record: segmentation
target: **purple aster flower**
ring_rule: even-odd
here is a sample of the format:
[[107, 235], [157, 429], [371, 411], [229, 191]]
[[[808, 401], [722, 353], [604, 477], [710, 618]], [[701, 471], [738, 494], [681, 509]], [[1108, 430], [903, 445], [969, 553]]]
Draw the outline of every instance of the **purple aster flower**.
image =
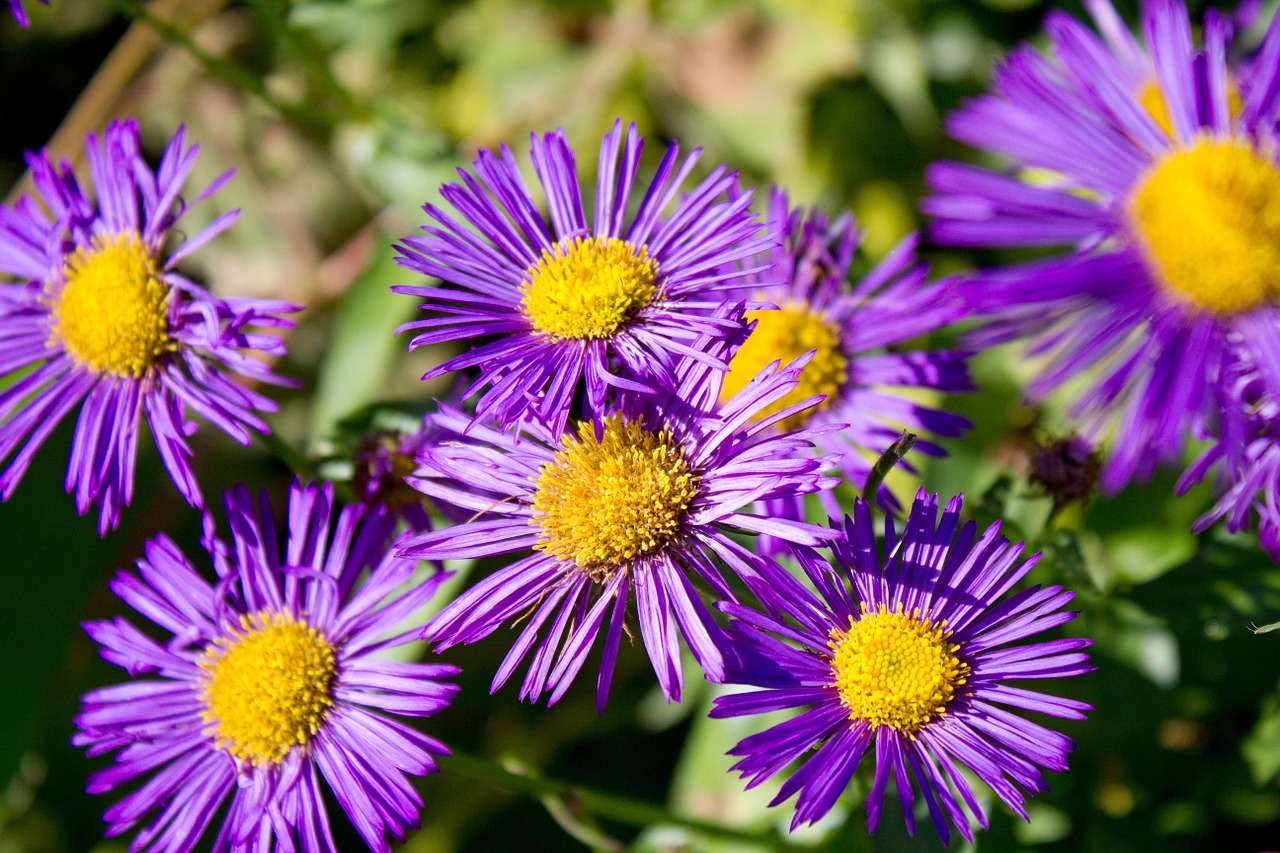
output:
[[[8, 0], [8, 4], [13, 15], [20, 26], [25, 27], [29, 26], [29, 20], [23, 6], [23, 0]], [[40, 0], [44, 5], [48, 5], [48, 0]]]
[[[417, 430], [407, 431], [394, 427], [376, 427], [361, 437], [354, 450], [352, 484], [359, 502], [370, 509], [380, 506], [401, 517], [414, 531], [426, 531], [433, 528], [425, 496], [407, 481], [419, 465], [419, 459], [429, 448], [460, 437], [440, 424], [437, 410], [432, 410], [424, 415]], [[469, 514], [460, 517], [450, 513], [451, 520], [463, 521]], [[456, 403], [456, 394], [448, 398], [450, 404]], [[441, 509], [447, 511], [452, 508], [447, 505]]]
[[405, 481], [417, 468], [415, 457], [417, 433], [405, 433], [392, 429], [378, 428], [362, 436], [355, 449], [352, 485], [360, 502], [367, 507], [381, 506], [402, 516], [413, 530], [431, 530], [430, 517], [424, 504], [424, 496]]
[[[810, 457], [812, 430], [779, 434], [769, 428], [814, 402], [804, 401], [756, 423], [753, 415], [788, 393], [797, 383], [803, 360], [775, 372], [769, 369], [727, 402], [717, 403], [722, 371], [691, 359], [679, 387], [660, 395], [630, 395], [559, 436], [536, 423], [515, 434], [443, 409], [440, 421], [469, 440], [432, 448], [423, 455], [416, 485], [429, 495], [474, 513], [474, 521], [415, 538], [403, 555], [436, 560], [520, 554], [519, 560], [480, 581], [441, 611], [423, 632], [442, 648], [480, 640], [507, 622], [522, 629], [492, 681], [495, 692], [532, 652], [520, 696], [534, 701], [549, 691], [549, 704], [559, 700], [576, 676], [600, 633], [606, 638], [597, 683], [597, 706], [603, 710], [630, 604], [634, 603], [640, 634], [667, 700], [680, 698], [682, 677], [678, 636], [683, 638], [710, 679], [721, 680], [724, 671], [716, 624], [694, 585], [700, 581], [719, 599], [733, 596], [714, 558], [738, 572], [749, 572], [751, 555], [727, 535], [731, 531], [771, 535], [783, 540], [815, 545], [835, 532], [802, 523], [741, 512], [755, 500], [782, 499], [835, 485], [820, 473], [830, 460]], [[726, 341], [704, 341], [709, 355], [725, 358]]]
[[[1231, 26], [1213, 8], [1205, 12], [1202, 48], [1195, 47], [1187, 10], [1170, 0], [1149, 0], [1143, 14], [1144, 47], [1128, 34], [1110, 6], [1096, 0], [1090, 5], [1104, 38], [1062, 12], [1050, 12], [1046, 26], [1053, 50], [1051, 60], [1026, 47], [1015, 51], [998, 71], [993, 93], [973, 101], [948, 120], [953, 136], [1009, 158], [1014, 172], [1003, 173], [952, 163], [936, 164], [928, 177], [937, 195], [925, 201], [935, 239], [958, 246], [1072, 247], [1066, 253], [975, 275], [964, 293], [973, 307], [996, 318], [974, 341], [981, 346], [1017, 337], [1032, 338], [1031, 353], [1047, 357], [1046, 367], [1028, 391], [1037, 398], [1068, 383], [1077, 389], [1072, 414], [1092, 441], [1111, 439], [1100, 481], [1103, 491], [1113, 494], [1134, 478], [1147, 478], [1159, 463], [1179, 461], [1189, 435], [1209, 429], [1222, 412], [1235, 341], [1274, 364], [1280, 348], [1280, 310], [1274, 272], [1280, 261], [1280, 176], [1273, 133], [1280, 110], [1280, 25], [1269, 30], [1255, 62], [1234, 69], [1226, 62]], [[1280, 389], [1280, 370], [1265, 376], [1272, 394]]]
[[377, 654], [411, 640], [418, 632], [401, 632], [402, 623], [427, 602], [445, 576], [438, 574], [402, 593], [416, 566], [388, 551], [394, 520], [353, 506], [335, 513], [331, 486], [295, 485], [290, 492], [288, 537], [281, 551], [265, 493], [256, 501], [243, 486], [226, 496], [232, 543], [219, 542], [206, 515], [206, 542], [219, 580], [209, 583], [166, 536], [148, 542], [136, 575], [122, 571], [111, 584], [117, 596], [173, 637], [159, 642], [121, 618], [86, 624], [86, 631], [103, 647], [102, 656], [141, 678], [86, 694], [75, 740], [93, 755], [115, 751], [115, 763], [90, 777], [90, 793], [133, 789], [105, 812], [111, 836], [145, 822], [131, 850], [190, 851], [229, 799], [213, 850], [335, 851], [322, 788], [327, 786], [370, 850], [389, 851], [386, 835], [402, 839], [407, 828], [417, 827], [421, 799], [405, 776], [435, 771], [435, 757], [449, 752], [440, 742], [384, 714], [427, 717], [446, 707], [458, 687], [439, 681], [459, 671], [451, 665], [398, 662]]
[[730, 753], [742, 757], [734, 767], [753, 787], [801, 760], [770, 805], [798, 796], [792, 828], [821, 819], [845, 790], [865, 753], [874, 752], [874, 777], [867, 799], [869, 831], [877, 828], [887, 785], [893, 780], [909, 832], [914, 832], [914, 787], [918, 785], [941, 839], [949, 841], [951, 824], [971, 841], [970, 815], [984, 828], [988, 821], [962, 768], [966, 768], [1025, 819], [1024, 796], [1046, 787], [1039, 768], [1065, 771], [1071, 740], [1006, 709], [1010, 707], [1081, 720], [1089, 705], [1014, 686], [1009, 682], [1077, 675], [1093, 670], [1082, 651], [1091, 641], [1073, 638], [1011, 645], [1072, 620], [1076, 614], [1061, 609], [1073, 596], [1059, 586], [1026, 588], [1005, 597], [1035, 564], [1038, 555], [1018, 564], [1023, 549], [998, 536], [998, 523], [977, 536], [975, 523], [959, 524], [962, 496], [952, 499], [938, 519], [938, 498], [920, 491], [900, 539], [892, 519], [886, 519], [883, 557], [879, 556], [868, 503], [859, 500], [832, 547], [835, 566], [807, 547], [793, 550], [813, 590], [771, 561], [761, 561], [759, 575], [745, 578], [764, 608], [762, 613], [731, 601], [720, 606], [732, 616], [726, 681], [765, 689], [716, 698], [711, 717], [731, 717], [803, 708], [797, 716], [741, 741]]
[[405, 267], [443, 280], [442, 286], [402, 286], [394, 290], [423, 298], [432, 316], [404, 325], [419, 332], [409, 346], [483, 338], [487, 341], [431, 370], [424, 378], [475, 366], [481, 375], [466, 391], [466, 397], [487, 388], [477, 402], [477, 416], [508, 426], [539, 420], [561, 433], [583, 380], [588, 408], [600, 410], [611, 387], [645, 393], [679, 382], [674, 370], [684, 358], [707, 359], [690, 344], [700, 336], [730, 333], [710, 312], [738, 273], [724, 271], [762, 251], [768, 245], [750, 208], [750, 194], [726, 200], [737, 179], [721, 165], [688, 193], [679, 194], [700, 152], [679, 159], [677, 146], [670, 146], [633, 216], [627, 216], [643, 143], [632, 124], [624, 137], [619, 121], [601, 143], [593, 225], [586, 224], [574, 155], [562, 131], [532, 137], [532, 163], [545, 194], [550, 223], [539, 212], [509, 150], [482, 152], [474, 164], [476, 177], [461, 169], [462, 183], [442, 186], [441, 195], [459, 212], [461, 221], [431, 204], [424, 208], [434, 223], [423, 228], [427, 236], [410, 237], [397, 247]]
[[[280, 355], [285, 348], [278, 337], [249, 331], [251, 327], [285, 327], [293, 324], [278, 315], [297, 309], [282, 301], [215, 297], [177, 271], [174, 265], [233, 222], [239, 211], [229, 211], [190, 236], [179, 234], [178, 223], [188, 206], [180, 196], [198, 149], [186, 146], [183, 128], [172, 137], [154, 173], [141, 157], [137, 122], [112, 122], [101, 139], [90, 133], [85, 143], [96, 203], [79, 186], [67, 162], [57, 168], [44, 153], [28, 159], [46, 213], [36, 200], [24, 196], [11, 208], [0, 205], [0, 272], [20, 279], [0, 301], [0, 378], [12, 380], [0, 394], [0, 463], [9, 460], [0, 477], [0, 496], [7, 500], [50, 432], [81, 402], [66, 483], [83, 515], [92, 504], [100, 507], [100, 531], [113, 528], [131, 498], [140, 422], [145, 418], [162, 460], [185, 500], [200, 507], [203, 500], [191, 467], [188, 439], [197, 426], [186, 418], [190, 409], [242, 443], [250, 443], [250, 430], [268, 431], [256, 412], [275, 410], [273, 402], [233, 379], [285, 384], [249, 351]], [[190, 203], [197, 204], [231, 177], [227, 172]]]
[[[926, 268], [916, 262], [916, 235], [904, 241], [859, 282], [851, 287], [846, 279], [859, 239], [852, 217], [846, 214], [830, 224], [823, 212], [789, 208], [786, 194], [776, 188], [770, 196], [768, 223], [784, 239], [767, 258], [779, 280], [742, 288], [742, 295], [778, 308], [747, 312], [756, 327], [744, 345], [736, 351], [722, 393], [729, 396], [742, 388], [770, 361], [789, 361], [813, 351], [795, 389], [755, 415], [761, 419], [813, 395], [826, 395], [822, 401], [779, 424], [780, 429], [835, 423], [848, 425], [814, 439], [822, 450], [838, 459], [844, 476], [859, 490], [864, 489], [874, 461], [900, 437], [902, 430], [955, 438], [970, 426], [965, 418], [924, 405], [898, 393], [896, 389], [927, 389], [942, 392], [972, 391], [963, 353], [915, 350], [890, 353], [885, 349], [931, 332], [962, 317], [966, 309], [947, 284], [926, 284]], [[930, 456], [946, 455], [938, 445], [922, 439], [914, 447]], [[877, 500], [887, 508], [899, 508], [889, 488], [881, 486]], [[773, 507], [773, 511], [803, 517], [797, 507]], [[831, 495], [825, 494], [830, 515], [840, 513]]]

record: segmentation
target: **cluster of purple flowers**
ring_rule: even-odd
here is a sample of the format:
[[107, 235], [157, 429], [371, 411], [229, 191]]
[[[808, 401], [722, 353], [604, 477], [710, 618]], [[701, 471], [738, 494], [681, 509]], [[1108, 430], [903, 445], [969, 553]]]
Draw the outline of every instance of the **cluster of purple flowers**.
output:
[[[997, 706], [1080, 718], [1086, 706], [1013, 687], [1011, 681], [1088, 672], [1083, 638], [1009, 646], [1071, 619], [1069, 591], [1032, 587], [1005, 598], [1030, 568], [992, 527], [976, 544], [974, 526], [960, 526], [958, 497], [938, 520], [935, 496], [920, 493], [900, 542], [890, 525], [884, 558], [877, 557], [869, 506], [860, 501], [844, 523], [821, 527], [804, 521], [804, 498], [815, 493], [835, 518], [837, 473], [859, 490], [871, 482], [871, 462], [907, 430], [954, 437], [969, 426], [964, 419], [913, 401], [894, 389], [969, 390], [964, 352], [889, 349], [959, 319], [966, 310], [950, 283], [930, 283], [909, 239], [855, 284], [847, 280], [858, 238], [852, 220], [792, 209], [782, 191], [772, 193], [762, 231], [734, 177], [719, 169], [684, 195], [676, 195], [689, 166], [671, 147], [630, 223], [621, 207], [635, 180], [640, 140], [617, 124], [602, 142], [594, 227], [588, 227], [572, 154], [561, 132], [533, 138], [533, 161], [552, 221], [544, 221], [509, 152], [486, 154], [441, 193], [457, 214], [428, 206], [433, 223], [399, 247], [405, 267], [441, 279], [439, 286], [397, 288], [423, 299], [416, 346], [485, 335], [487, 341], [436, 370], [470, 369], [475, 412], [443, 405], [435, 420], [457, 438], [422, 450], [411, 483], [435, 502], [471, 513], [467, 521], [412, 537], [403, 555], [440, 561], [511, 555], [515, 561], [480, 579], [423, 629], [439, 650], [481, 640], [506, 625], [520, 629], [492, 680], [495, 691], [523, 668], [520, 698], [557, 702], [600, 642], [596, 706], [605, 707], [623, 634], [633, 620], [664, 696], [679, 701], [683, 684], [681, 641], [710, 681], [772, 689], [721, 698], [714, 715], [749, 714], [812, 705], [802, 716], [742, 742], [739, 768], [754, 786], [817, 745], [820, 750], [784, 785], [778, 801], [800, 792], [794, 824], [816, 821], [831, 809], [873, 739], [876, 745], [876, 780], [868, 800], [872, 829], [890, 776], [895, 779], [909, 825], [912, 778], [917, 778], [942, 837], [987, 819], [957, 767], [969, 766], [1015, 809], [1044, 784], [1039, 769], [1065, 769], [1070, 742]], [[819, 594], [809, 591], [785, 566], [795, 560]], [[879, 488], [880, 503], [896, 507], [889, 490]], [[817, 554], [829, 546], [835, 568]]]
[[[819, 702], [808, 743], [827, 742], [789, 787], [802, 790], [797, 823], [826, 813], [867, 745], [839, 732], [877, 733], [890, 752], [879, 755], [871, 823], [890, 768], [988, 764], [941, 735], [903, 753], [917, 736], [962, 723], [964, 743], [1016, 750], [983, 726], [988, 717], [1033, 738], [1039, 730], [989, 703], [1076, 713], [1080, 709], [1000, 685], [1025, 673], [1065, 676], [1089, 668], [1057, 645], [1021, 647], [1018, 668], [989, 650], [1071, 617], [1056, 610], [1070, 595], [1018, 594], [995, 612], [955, 602], [998, 599], [1018, 577], [991, 531], [973, 558], [965, 530], [948, 560], [958, 500], [943, 521], [908, 528], [911, 569], [887, 569], [890, 585], [879, 598], [820, 565], [813, 548], [829, 544], [845, 570], [852, 560], [845, 529], [803, 522], [802, 497], [834, 487], [833, 466], [859, 487], [871, 474], [863, 452], [881, 452], [903, 427], [956, 436], [965, 421], [892, 395], [885, 387], [968, 388], [962, 353], [883, 350], [962, 316], [950, 288], [929, 283], [908, 242], [852, 288], [845, 281], [857, 238], [852, 222], [796, 212], [775, 192], [765, 228], [723, 167], [681, 195], [695, 160], [669, 149], [634, 216], [627, 217], [642, 141], [619, 124], [603, 139], [594, 228], [587, 228], [572, 152], [560, 132], [533, 140], [551, 223], [539, 215], [509, 153], [486, 155], [443, 193], [463, 218], [428, 207], [435, 224], [400, 247], [404, 264], [445, 283], [401, 289], [428, 300], [414, 345], [484, 336], [490, 341], [441, 367], [475, 372], [462, 398], [481, 392], [473, 413], [443, 404], [417, 435], [371, 437], [356, 477], [362, 503], [335, 513], [332, 487], [294, 485], [282, 551], [268, 506], [240, 488], [227, 496], [231, 543], [216, 538], [210, 518], [204, 540], [217, 580], [206, 579], [164, 535], [149, 543], [136, 575], [122, 573], [111, 586], [126, 604], [173, 636], [162, 644], [121, 618], [86, 626], [107, 657], [136, 679], [86, 695], [76, 743], [115, 759], [89, 782], [93, 792], [128, 790], [105, 814], [113, 834], [140, 826], [135, 848], [189, 851], [221, 812], [214, 849], [333, 848], [321, 778], [372, 850], [416, 824], [420, 801], [403, 774], [429, 772], [446, 747], [386, 714], [429, 716], [449, 703], [448, 664], [395, 663], [371, 655], [417, 636], [402, 628], [447, 575], [414, 579], [416, 561], [523, 555], [453, 600], [424, 630], [440, 649], [486, 637], [504, 624], [526, 622], [494, 679], [495, 690], [527, 661], [521, 697], [560, 699], [604, 632], [596, 701], [603, 710], [623, 634], [634, 619], [664, 695], [678, 701], [683, 683], [680, 638], [711, 681], [780, 686], [778, 699], [726, 698], [720, 714]], [[279, 354], [282, 342], [249, 327], [284, 327], [288, 304], [216, 298], [175, 270], [176, 262], [234, 220], [234, 211], [179, 243], [180, 191], [196, 154], [179, 131], [153, 173], [141, 158], [137, 123], [119, 122], [87, 142], [96, 203], [64, 166], [31, 159], [44, 208], [28, 198], [0, 212], [4, 270], [19, 280], [4, 288], [5, 372], [19, 375], [2, 394], [6, 497], [51, 429], [82, 401], [67, 482], [81, 512], [99, 505], [102, 530], [115, 526], [130, 495], [139, 416], [143, 413], [182, 496], [199, 507], [184, 406], [244, 441], [271, 401], [228, 378], [276, 379], [248, 350]], [[796, 636], [786, 618], [818, 630], [808, 642], [836, 650], [825, 660], [776, 683], [759, 664], [760, 646]], [[1022, 799], [1003, 774], [1032, 791], [1042, 785], [1035, 765], [1062, 769], [1068, 744], [1061, 737], [988, 779], [1015, 808]], [[789, 597], [796, 582], [778, 562], [742, 546], [735, 533], [789, 548], [828, 597], [799, 610]], [[936, 773], [919, 777], [944, 835], [949, 820], [971, 833], [947, 786], [952, 783], [982, 821], [966, 783]], [[786, 737], [760, 752], [760, 737], [743, 742], [758, 781], [795, 757]], [[857, 643], [900, 645], [908, 674], [858, 658]], [[453, 512], [454, 524], [437, 530], [403, 488], [406, 482]], [[870, 711], [848, 698], [862, 688], [888, 697]], [[768, 616], [741, 605], [734, 583], [752, 589]], [[870, 530], [869, 508], [860, 504], [846, 527]], [[904, 677], [916, 705], [894, 710]], [[929, 654], [950, 660], [939, 684]], [[401, 514], [415, 532], [392, 542]], [[735, 621], [722, 625], [706, 598]]]
[[681, 161], [672, 145], [630, 223], [623, 214], [636, 177], [641, 141], [618, 123], [602, 142], [593, 227], [588, 228], [572, 152], [561, 132], [533, 138], [533, 160], [553, 222], [543, 221], [509, 151], [480, 154], [474, 172], [441, 192], [463, 219], [429, 205], [432, 224], [400, 247], [404, 267], [443, 279], [441, 286], [397, 288], [423, 299], [428, 318], [410, 323], [417, 345], [488, 335], [493, 341], [445, 363], [438, 371], [472, 367], [477, 375], [468, 392], [482, 392], [473, 415], [442, 408], [440, 422], [464, 438], [420, 453], [413, 484], [435, 500], [473, 511], [472, 521], [415, 538], [405, 553], [434, 560], [525, 555], [454, 600], [426, 630], [441, 648], [477, 640], [527, 614], [527, 622], [495, 679], [495, 689], [529, 656], [521, 697], [559, 699], [579, 671], [600, 630], [606, 635], [596, 694], [602, 708], [632, 599], [641, 637], [665, 696], [679, 700], [682, 681], [678, 636], [713, 681], [724, 679], [723, 637], [698, 587], [714, 600], [734, 600], [723, 570], [744, 580], [759, 573], [758, 558], [729, 535], [738, 532], [810, 548], [838, 537], [838, 532], [803, 522], [802, 498], [838, 484], [823, 472], [837, 464], [859, 488], [870, 473], [861, 451], [878, 454], [906, 427], [958, 435], [966, 422], [890, 394], [884, 385], [963, 390], [969, 385], [962, 357], [952, 353], [888, 353], [882, 346], [919, 335], [958, 317], [962, 309], [945, 286], [929, 284], [907, 243], [853, 288], [845, 281], [857, 238], [852, 222], [792, 211], [783, 193], [774, 193], [765, 228], [750, 211], [750, 197], [722, 167], [683, 195], [678, 194], [697, 154]]
[[[1087, 673], [1086, 638], [1031, 639], [1072, 620], [1069, 590], [1023, 583], [1036, 562], [998, 534], [961, 521], [962, 501], [919, 492], [900, 531], [889, 518], [878, 541], [866, 500], [845, 516], [835, 489], [844, 482], [890, 513], [903, 510], [872, 465], [908, 430], [926, 455], [969, 428], [967, 420], [919, 400], [969, 390], [968, 350], [1025, 338], [1044, 365], [1030, 396], [1073, 389], [1072, 416], [1088, 441], [1107, 448], [1099, 482], [1108, 494], [1184, 458], [1192, 438], [1209, 442], [1180, 487], [1214, 474], [1220, 499], [1199, 523], [1244, 528], [1258, 515], [1262, 543], [1280, 560], [1280, 286], [1271, 285], [1280, 255], [1280, 25], [1249, 55], [1230, 53], [1231, 23], [1209, 10], [1197, 48], [1186, 9], [1170, 0], [1148, 0], [1138, 41], [1106, 0], [1086, 0], [1099, 34], [1063, 13], [1049, 14], [1049, 54], [1021, 47], [999, 67], [993, 91], [950, 117], [954, 136], [1007, 159], [1006, 171], [942, 162], [930, 169], [932, 239], [966, 247], [1063, 247], [1046, 258], [932, 282], [910, 237], [855, 282], [849, 275], [860, 238], [852, 219], [795, 208], [774, 189], [760, 218], [734, 173], [721, 166], [695, 181], [697, 155], [669, 147], [648, 182], [640, 180], [643, 140], [619, 121], [602, 139], [590, 206], [564, 132], [532, 136], [533, 193], [511, 151], [483, 152], [426, 210], [430, 223], [396, 247], [402, 266], [431, 280], [395, 288], [422, 301], [410, 346], [472, 343], [428, 375], [460, 374], [459, 392], [409, 434], [371, 433], [356, 454], [354, 506], [337, 509], [332, 485], [293, 485], [282, 548], [267, 501], [239, 488], [226, 496], [229, 541], [204, 522], [212, 576], [201, 572], [162, 534], [111, 587], [128, 606], [172, 636], [161, 642], [121, 618], [86, 626], [105, 656], [135, 679], [85, 696], [76, 743], [114, 759], [89, 782], [93, 792], [124, 791], [106, 815], [111, 834], [139, 828], [134, 849], [189, 851], [222, 814], [214, 850], [333, 849], [325, 787], [372, 850], [415, 827], [422, 801], [405, 777], [432, 771], [445, 746], [396, 718], [434, 715], [454, 696], [449, 664], [398, 662], [378, 653], [426, 637], [437, 653], [511, 629], [513, 640], [491, 683], [495, 692], [520, 671], [520, 699], [559, 701], [600, 646], [595, 693], [601, 712], [633, 625], [667, 701], [682, 698], [685, 648], [709, 681], [759, 688], [717, 698], [712, 717], [796, 712], [734, 747], [748, 788], [793, 768], [773, 802], [797, 796], [793, 827], [827, 815], [868, 753], [875, 753], [866, 816], [874, 831], [891, 781], [910, 829], [917, 785], [940, 837], [987, 825], [974, 777], [1020, 815], [1047, 770], [1065, 771], [1071, 741], [1016, 711], [1082, 720], [1089, 706], [1012, 684]], [[234, 221], [234, 210], [188, 236], [177, 230], [196, 150], [178, 130], [153, 170], [142, 157], [138, 124], [124, 120], [85, 141], [91, 187], [43, 155], [29, 158], [38, 195], [1, 208], [0, 363], [0, 496], [8, 499], [49, 434], [78, 407], [66, 485], [81, 514], [96, 506], [104, 534], [129, 504], [142, 421], [183, 499], [204, 508], [189, 445], [192, 412], [245, 444], [274, 406], [254, 385], [286, 382], [269, 369], [294, 306], [270, 300], [217, 297], [178, 271], [178, 263]], [[508, 556], [423, 625], [414, 618], [448, 575], [446, 561]], [[965, 318], [982, 317], [959, 351], [918, 348], [919, 338]], [[810, 503], [826, 511], [827, 525], [806, 520]]]
[[1209, 450], [1187, 470], [1180, 488], [1185, 490], [1215, 467], [1219, 504], [1197, 525], [1202, 529], [1223, 516], [1232, 532], [1248, 527], [1252, 513], [1258, 516], [1262, 543], [1280, 560], [1280, 535], [1274, 443], [1280, 395], [1280, 293], [1273, 284], [1280, 243], [1280, 168], [1275, 151], [1280, 104], [1280, 24], [1273, 22], [1255, 50], [1232, 50], [1233, 22], [1209, 8], [1197, 48], [1186, 7], [1172, 0], [1145, 0], [1139, 41], [1131, 34], [1107, 0], [1086, 2], [1099, 34], [1062, 12], [1048, 14], [1049, 55], [1021, 47], [998, 67], [993, 91], [952, 114], [947, 127], [958, 139], [1005, 158], [1009, 168], [998, 171], [955, 163], [935, 163], [927, 177], [935, 194], [924, 202], [936, 241], [957, 246], [1062, 248], [1044, 259], [978, 272], [959, 285], [970, 307], [991, 319], [970, 341], [976, 347], [1024, 337], [1046, 366], [1026, 391], [1035, 398], [1069, 385], [1073, 416], [1092, 440], [1109, 446], [1099, 482], [1110, 495], [1163, 464], [1179, 464], [1193, 440], [1209, 441]]

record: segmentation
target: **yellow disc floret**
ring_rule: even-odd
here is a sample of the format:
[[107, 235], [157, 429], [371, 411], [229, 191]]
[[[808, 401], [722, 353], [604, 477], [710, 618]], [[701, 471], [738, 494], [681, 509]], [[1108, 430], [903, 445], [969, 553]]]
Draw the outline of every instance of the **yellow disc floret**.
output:
[[1176, 298], [1216, 314], [1230, 314], [1250, 309], [1280, 296], [1280, 171], [1269, 157], [1262, 156], [1246, 141], [1202, 139], [1189, 148], [1173, 149], [1139, 181], [1129, 200], [1129, 213], [1136, 237], [1160, 282]]
[[815, 351], [813, 358], [803, 369], [797, 386], [784, 396], [756, 414], [753, 418], [758, 421], [815, 395], [823, 394], [827, 397], [816, 405], [784, 420], [779, 426], [783, 431], [801, 428], [814, 413], [833, 404], [848, 377], [849, 361], [842, 352], [839, 328], [823, 315], [797, 303], [790, 303], [777, 310], [750, 311], [747, 318], [756, 322], [755, 329], [733, 358], [723, 383], [721, 397], [723, 401], [742, 390], [762, 369], [775, 360], [784, 365], [809, 351]]
[[203, 686], [204, 720], [209, 724], [217, 746], [256, 766], [280, 762], [294, 746], [305, 746], [319, 729], [333, 703], [332, 686], [336, 670], [335, 649], [318, 630], [284, 613], [262, 613], [241, 616], [241, 628], [229, 638], [221, 638], [208, 648], [199, 663], [209, 676]]
[[958, 688], [966, 682], [971, 668], [957, 657], [959, 646], [949, 643], [944, 623], [935, 624], [920, 617], [919, 610], [910, 613], [888, 611], [882, 604], [878, 611], [868, 611], [864, 604], [861, 615], [852, 620], [848, 631], [832, 630], [829, 644], [833, 651], [832, 666], [835, 687], [852, 721], [864, 720], [873, 727], [888, 726], [911, 738], [931, 721], [945, 713]]
[[96, 241], [91, 248], [79, 250], [66, 260], [63, 286], [52, 298], [52, 328], [55, 339], [59, 340], [74, 360], [94, 371], [124, 377], [140, 378], [159, 357], [171, 347], [168, 322], [169, 288], [160, 278], [153, 253], [143, 244], [137, 234], [122, 234]]
[[687, 509], [698, 494], [699, 482], [681, 447], [666, 428], [656, 433], [644, 429], [643, 424], [615, 415], [606, 419], [598, 439], [592, 423], [579, 423], [577, 437], [566, 433], [561, 450], [540, 470], [532, 503], [535, 516], [532, 522], [543, 530], [536, 548], [568, 561], [598, 580], [606, 579], [634, 560], [662, 548], [678, 535]]
[[522, 310], [536, 332], [553, 340], [589, 340], [608, 339], [641, 309], [651, 303], [657, 291], [658, 264], [648, 257], [647, 249], [616, 238], [594, 237], [577, 239], [545, 251], [542, 258], [528, 270], [523, 292]]

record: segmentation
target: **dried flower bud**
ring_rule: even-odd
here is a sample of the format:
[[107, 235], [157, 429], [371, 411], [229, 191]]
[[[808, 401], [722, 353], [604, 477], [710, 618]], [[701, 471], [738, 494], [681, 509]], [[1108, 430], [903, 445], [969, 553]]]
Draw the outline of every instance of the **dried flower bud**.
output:
[[1042, 487], [1059, 507], [1074, 501], [1087, 499], [1097, 483], [1101, 465], [1097, 451], [1090, 443], [1076, 436], [1069, 438], [1055, 439], [1046, 444], [1038, 444], [1032, 452], [1029, 479]]

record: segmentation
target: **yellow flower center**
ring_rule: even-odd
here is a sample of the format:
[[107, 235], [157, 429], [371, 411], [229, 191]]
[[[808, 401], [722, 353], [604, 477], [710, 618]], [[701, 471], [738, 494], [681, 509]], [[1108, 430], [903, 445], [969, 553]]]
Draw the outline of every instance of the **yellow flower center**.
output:
[[53, 301], [53, 334], [76, 361], [94, 371], [124, 377], [140, 378], [156, 360], [171, 347], [168, 324], [169, 287], [160, 279], [154, 256], [135, 234], [122, 234], [96, 242], [91, 249], [81, 249], [67, 259], [64, 275], [65, 283]]
[[684, 514], [698, 493], [699, 479], [669, 431], [649, 432], [638, 422], [629, 422], [617, 414], [606, 419], [599, 439], [591, 423], [578, 424], [578, 438], [566, 433], [562, 448], [539, 472], [532, 504], [535, 515], [532, 523], [541, 527], [542, 534], [535, 548], [570, 561], [597, 580], [604, 580], [635, 559], [659, 550], [679, 534]]
[[862, 615], [852, 621], [848, 631], [832, 630], [830, 645], [834, 652], [832, 666], [836, 687], [852, 721], [864, 720], [874, 727], [889, 726], [910, 738], [936, 718], [944, 714], [957, 689], [966, 682], [971, 669], [956, 656], [959, 646], [948, 643], [945, 623], [935, 624], [920, 618], [919, 613], [888, 612], [883, 606], [876, 612], [868, 612], [864, 604]]
[[545, 251], [542, 258], [527, 271], [528, 280], [522, 285], [524, 314], [537, 332], [554, 340], [594, 340], [610, 338], [619, 327], [652, 301], [657, 290], [657, 264], [648, 257], [647, 248], [609, 237], [581, 238]]
[[220, 638], [206, 650], [199, 664], [209, 675], [202, 692], [205, 705], [204, 720], [211, 725], [216, 744], [237, 757], [258, 766], [280, 762], [294, 746], [304, 746], [319, 729], [333, 703], [331, 691], [336, 669], [335, 650], [318, 630], [285, 614], [267, 612], [241, 616], [241, 630], [230, 639]]
[[848, 378], [848, 360], [842, 352], [839, 328], [822, 315], [798, 303], [791, 303], [779, 309], [748, 312], [748, 319], [757, 321], [755, 329], [733, 358], [722, 385], [721, 399], [726, 400], [743, 389], [762, 369], [775, 360], [784, 365], [809, 351], [815, 351], [814, 357], [803, 369], [796, 388], [755, 415], [754, 420], [759, 421], [801, 401], [819, 394], [827, 395], [825, 400], [810, 408], [789, 417], [778, 425], [784, 431], [801, 428], [813, 414], [832, 405]]
[[1129, 201], [1129, 213], [1138, 241], [1161, 282], [1171, 294], [1198, 307], [1219, 314], [1230, 314], [1250, 309], [1276, 297], [1280, 288], [1280, 172], [1270, 158], [1262, 157], [1246, 141], [1201, 139], [1189, 148], [1172, 150], [1140, 180]]
[[[1165, 98], [1157, 80], [1151, 78], [1138, 94], [1138, 101], [1163, 132], [1170, 138], [1174, 138], [1174, 129]], [[1227, 99], [1229, 116], [1233, 119], [1239, 116], [1243, 110], [1243, 100], [1233, 80], [1227, 79]]]

